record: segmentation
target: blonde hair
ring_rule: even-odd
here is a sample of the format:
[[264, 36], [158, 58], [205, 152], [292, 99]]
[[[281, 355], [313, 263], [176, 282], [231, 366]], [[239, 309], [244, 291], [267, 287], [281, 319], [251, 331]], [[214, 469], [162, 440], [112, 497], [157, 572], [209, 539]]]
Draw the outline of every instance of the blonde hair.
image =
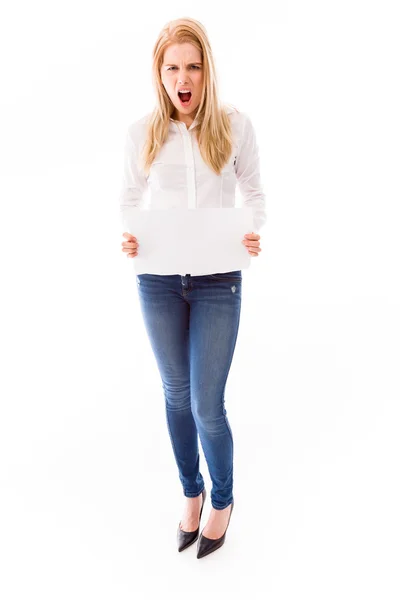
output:
[[214, 62], [206, 30], [202, 24], [193, 18], [181, 18], [168, 22], [162, 29], [153, 48], [152, 78], [156, 93], [156, 105], [150, 114], [147, 126], [147, 134], [141, 157], [143, 171], [148, 175], [153, 161], [167, 138], [170, 124], [170, 118], [175, 111], [175, 107], [169, 97], [162, 83], [160, 72], [166, 48], [172, 44], [189, 42], [199, 49], [203, 64], [203, 90], [196, 117], [198, 122], [193, 129], [196, 135], [201, 155], [206, 164], [219, 175], [231, 155], [233, 144], [230, 119], [225, 109], [221, 104], [218, 95], [218, 87]]

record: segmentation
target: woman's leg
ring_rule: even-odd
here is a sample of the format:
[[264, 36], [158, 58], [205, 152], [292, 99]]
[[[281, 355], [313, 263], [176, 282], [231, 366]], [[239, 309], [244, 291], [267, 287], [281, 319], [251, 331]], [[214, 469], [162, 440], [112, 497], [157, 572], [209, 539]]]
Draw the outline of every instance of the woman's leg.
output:
[[242, 278], [240, 270], [210, 276], [192, 277], [188, 284], [190, 307], [190, 374], [192, 410], [213, 485], [211, 492], [211, 502], [214, 509], [224, 509], [233, 502], [233, 438], [225, 407], [225, 388], [235, 348], [240, 320]]
[[167, 276], [146, 274], [136, 275], [140, 305], [149, 340], [157, 363], [163, 386], [165, 401], [167, 426], [185, 497], [198, 497], [204, 487], [204, 481], [199, 469], [198, 435], [191, 408], [189, 347], [189, 323], [190, 307], [182, 294], [181, 277], [177, 275]]

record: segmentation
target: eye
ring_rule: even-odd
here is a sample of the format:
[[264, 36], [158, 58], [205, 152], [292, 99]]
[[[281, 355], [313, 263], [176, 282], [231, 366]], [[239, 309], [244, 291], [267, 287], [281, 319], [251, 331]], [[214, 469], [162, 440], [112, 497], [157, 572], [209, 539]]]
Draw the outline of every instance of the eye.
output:
[[[168, 67], [167, 70], [171, 70], [177, 68], [174, 66], [170, 67]], [[190, 65], [196, 69], [200, 69], [200, 67], [196, 65]]]

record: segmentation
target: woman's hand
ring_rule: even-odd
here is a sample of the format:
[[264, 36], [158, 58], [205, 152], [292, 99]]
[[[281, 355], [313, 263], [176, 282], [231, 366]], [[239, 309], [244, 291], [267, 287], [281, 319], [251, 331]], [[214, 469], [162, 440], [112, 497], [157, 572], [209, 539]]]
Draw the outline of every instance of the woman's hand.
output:
[[137, 255], [138, 254], [137, 249], [139, 246], [136, 237], [127, 232], [124, 232], [123, 235], [128, 241], [126, 241], [122, 242], [122, 250], [123, 252], [127, 252], [127, 257], [133, 257]]
[[252, 256], [258, 256], [258, 253], [262, 251], [259, 240], [260, 240], [260, 235], [253, 232], [249, 234], [245, 234], [244, 238], [245, 238], [242, 242], [248, 249], [249, 254]]

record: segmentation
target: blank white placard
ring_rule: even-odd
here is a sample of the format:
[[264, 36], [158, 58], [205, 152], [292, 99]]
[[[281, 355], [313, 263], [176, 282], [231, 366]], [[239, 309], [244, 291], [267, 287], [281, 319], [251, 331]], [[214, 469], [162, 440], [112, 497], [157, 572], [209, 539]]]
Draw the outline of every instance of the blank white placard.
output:
[[253, 207], [240, 207], [218, 208], [189, 209], [185, 208], [153, 209], [135, 209], [124, 215], [124, 223], [127, 231], [136, 237], [139, 244], [138, 255], [127, 260], [132, 260], [136, 274], [148, 273], [163, 275], [181, 274], [204, 275], [215, 273], [220, 273], [248, 268], [251, 262], [251, 257], [242, 241], [245, 234], [254, 232]]

